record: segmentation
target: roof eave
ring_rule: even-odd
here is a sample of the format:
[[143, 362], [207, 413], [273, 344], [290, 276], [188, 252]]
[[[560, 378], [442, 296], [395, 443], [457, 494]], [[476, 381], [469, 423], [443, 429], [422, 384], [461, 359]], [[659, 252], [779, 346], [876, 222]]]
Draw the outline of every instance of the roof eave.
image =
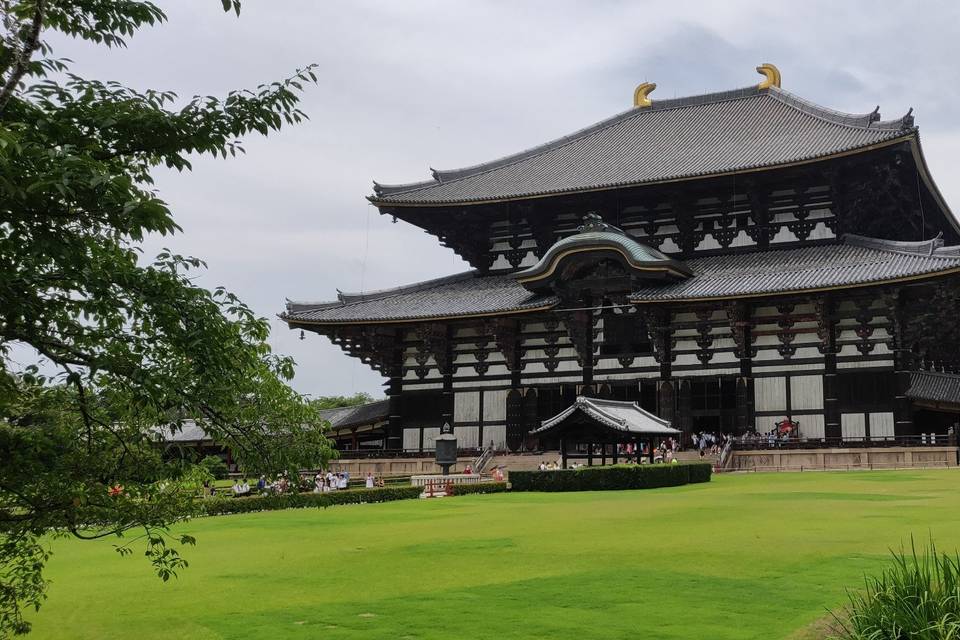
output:
[[394, 200], [373, 196], [366, 197], [375, 207], [418, 208], [435, 208], [495, 204], [509, 202], [542, 199], [567, 195], [601, 192], [634, 187], [644, 187], [695, 181], [736, 175], [751, 174], [777, 170], [797, 166], [803, 166], [872, 151], [916, 139], [916, 129], [912, 129], [903, 135], [879, 142], [839, 152], [821, 155], [801, 160], [720, 172], [708, 173], [649, 181], [627, 182], [572, 189], [556, 190], [547, 192], [469, 200], [424, 201]]

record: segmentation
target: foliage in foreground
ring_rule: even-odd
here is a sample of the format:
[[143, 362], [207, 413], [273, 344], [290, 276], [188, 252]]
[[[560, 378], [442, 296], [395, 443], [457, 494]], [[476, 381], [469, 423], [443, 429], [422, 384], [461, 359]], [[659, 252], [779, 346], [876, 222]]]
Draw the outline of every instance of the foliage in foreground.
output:
[[356, 406], [367, 404], [374, 402], [373, 398], [370, 394], [363, 392], [359, 392], [351, 396], [323, 396], [312, 399], [311, 404], [318, 409], [329, 409]]
[[[152, 434], [158, 425], [174, 431], [191, 419], [232, 452], [244, 468], [266, 472], [319, 466], [332, 454], [317, 410], [286, 384], [293, 374], [293, 360], [270, 353], [269, 324], [223, 287], [210, 291], [193, 284], [202, 260], [164, 252], [154, 260], [143, 259], [140, 246], [147, 234], [169, 235], [179, 230], [170, 210], [152, 186], [155, 167], [189, 170], [192, 153], [226, 157], [243, 151], [239, 138], [250, 133], [264, 134], [304, 119], [297, 106], [302, 85], [316, 80], [311, 68], [255, 90], [181, 100], [171, 92], [129, 89], [117, 83], [84, 79], [68, 72], [67, 61], [55, 59], [43, 38], [49, 30], [115, 48], [139, 29], [165, 21], [163, 10], [146, 0], [4, 0], [0, 10], [0, 637], [29, 631], [22, 610], [40, 607], [47, 586], [42, 572], [49, 554], [39, 540], [49, 532], [89, 539], [139, 530], [116, 549], [126, 555], [138, 539], [159, 576], [166, 580], [187, 564], [170, 542], [191, 543], [189, 536], [169, 541], [167, 526], [195, 512], [195, 467], [173, 451], [163, 452]], [[239, 11], [239, 0], [222, 0], [224, 9]]]
[[866, 578], [864, 590], [849, 593], [849, 605], [840, 614], [835, 616], [836, 626], [841, 630], [835, 640], [954, 640], [960, 637], [960, 554], [939, 554], [932, 540], [922, 553], [918, 553], [912, 538], [910, 549], [892, 553], [892, 564], [877, 577]]
[[637, 489], [644, 489], [685, 485], [689, 483], [710, 482], [712, 465], [705, 463], [692, 463], [690, 464], [666, 464], [644, 465], [630, 464], [593, 467], [588, 466], [575, 469], [544, 471], [510, 471], [509, 478], [512, 490], [519, 491], [583, 491]]
[[213, 478], [218, 480], [227, 478], [229, 474], [229, 468], [227, 464], [220, 456], [214, 455], [207, 455], [200, 462], [200, 464]]

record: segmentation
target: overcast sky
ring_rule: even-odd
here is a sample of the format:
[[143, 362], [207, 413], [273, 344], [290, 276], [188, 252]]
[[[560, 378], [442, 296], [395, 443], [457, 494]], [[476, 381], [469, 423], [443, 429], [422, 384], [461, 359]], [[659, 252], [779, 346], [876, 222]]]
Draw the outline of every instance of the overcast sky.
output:
[[57, 38], [54, 54], [74, 59], [73, 71], [89, 77], [119, 80], [133, 87], [172, 90], [183, 96], [217, 94], [276, 80], [309, 63], [318, 63], [319, 84], [306, 88], [302, 106], [312, 120], [267, 138], [246, 139], [247, 156], [228, 160], [198, 159], [192, 174], [158, 173], [158, 186], [185, 232], [147, 243], [152, 252], [164, 246], [208, 260], [203, 285], [226, 285], [273, 322], [272, 345], [299, 362], [295, 388], [314, 395], [382, 393], [382, 378], [314, 333], [302, 340], [276, 318], [286, 299], [331, 300], [337, 292], [384, 288], [462, 271], [467, 265], [425, 232], [404, 223], [393, 224], [365, 201], [373, 179], [392, 184], [429, 178], [429, 168], [450, 169], [482, 162], [559, 137], [630, 107], [634, 86], [647, 80], [658, 83], [653, 100], [748, 86], [761, 80], [753, 68], [764, 61], [778, 65], [785, 90], [838, 110], [869, 113], [878, 103], [886, 120], [914, 108], [927, 157], [946, 200], [960, 209], [960, 129], [958, 125], [960, 2], [938, 2], [736, 2], [629, 2], [413, 1], [245, 0], [241, 17], [222, 13], [219, 0], [157, 0], [170, 22], [132, 37], [126, 50], [108, 50]]

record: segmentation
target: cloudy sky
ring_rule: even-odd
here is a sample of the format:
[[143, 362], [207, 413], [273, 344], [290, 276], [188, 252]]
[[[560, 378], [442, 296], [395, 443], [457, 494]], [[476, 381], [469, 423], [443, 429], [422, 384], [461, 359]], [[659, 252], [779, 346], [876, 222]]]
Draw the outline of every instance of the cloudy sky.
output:
[[430, 168], [450, 169], [485, 161], [561, 136], [630, 107], [634, 86], [647, 80], [658, 83], [653, 100], [756, 84], [755, 65], [770, 61], [781, 69], [784, 89], [841, 111], [869, 112], [879, 103], [884, 118], [896, 117], [914, 107], [927, 158], [947, 200], [960, 209], [960, 68], [960, 3], [953, 1], [702, 2], [425, 1], [245, 0], [241, 17], [222, 13], [219, 0], [156, 0], [170, 16], [168, 24], [136, 34], [126, 50], [110, 51], [61, 39], [54, 40], [55, 54], [75, 60], [73, 70], [85, 76], [119, 80], [136, 88], [173, 90], [182, 96], [217, 94], [278, 79], [311, 62], [318, 65], [319, 84], [307, 88], [302, 104], [311, 121], [265, 139], [247, 139], [245, 157], [227, 160], [198, 159], [192, 174], [159, 173], [158, 186], [185, 232], [147, 244], [152, 251], [164, 246], [208, 260], [204, 285], [227, 285], [272, 322], [274, 349], [298, 361], [297, 389], [315, 395], [382, 393], [380, 376], [344, 355], [324, 338], [310, 333], [303, 341], [276, 318], [286, 299], [329, 300], [342, 291], [372, 290], [459, 272], [467, 266], [423, 231], [379, 215], [365, 200], [373, 180], [391, 183], [426, 179]]

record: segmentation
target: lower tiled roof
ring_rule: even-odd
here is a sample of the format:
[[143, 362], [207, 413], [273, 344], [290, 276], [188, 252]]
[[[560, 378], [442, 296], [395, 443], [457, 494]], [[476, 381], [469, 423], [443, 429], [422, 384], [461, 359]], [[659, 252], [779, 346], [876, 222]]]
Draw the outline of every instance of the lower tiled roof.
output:
[[[896, 242], [846, 235], [839, 243], [798, 248], [736, 253], [691, 259], [685, 262], [694, 276], [678, 282], [652, 284], [634, 292], [630, 300], [639, 303], [764, 296], [893, 282], [960, 271], [960, 254], [953, 247], [942, 247], [940, 241]], [[338, 301], [321, 303], [289, 303], [282, 319], [293, 325], [397, 322], [507, 314], [549, 308], [560, 302], [555, 296], [533, 294], [517, 282], [513, 274], [483, 276], [477, 272], [466, 273], [366, 295], [342, 295]]]
[[559, 301], [556, 297], [533, 294], [518, 284], [512, 275], [495, 275], [483, 276], [474, 270], [457, 275], [366, 295], [341, 295], [341, 303], [290, 303], [281, 318], [291, 323], [318, 324], [332, 324], [354, 322], [420, 320], [437, 318], [477, 316], [509, 313], [551, 307]]
[[921, 400], [931, 402], [956, 404], [960, 406], [960, 375], [943, 373], [919, 371], [911, 373], [910, 384], [905, 396], [914, 400]]
[[869, 284], [910, 278], [960, 269], [960, 258], [930, 242], [913, 243], [893, 242], [847, 235], [842, 243], [752, 253], [730, 254], [690, 260], [685, 262], [694, 274], [691, 278], [665, 286], [650, 286], [634, 292], [631, 299], [637, 302], [743, 297], [781, 294]]

